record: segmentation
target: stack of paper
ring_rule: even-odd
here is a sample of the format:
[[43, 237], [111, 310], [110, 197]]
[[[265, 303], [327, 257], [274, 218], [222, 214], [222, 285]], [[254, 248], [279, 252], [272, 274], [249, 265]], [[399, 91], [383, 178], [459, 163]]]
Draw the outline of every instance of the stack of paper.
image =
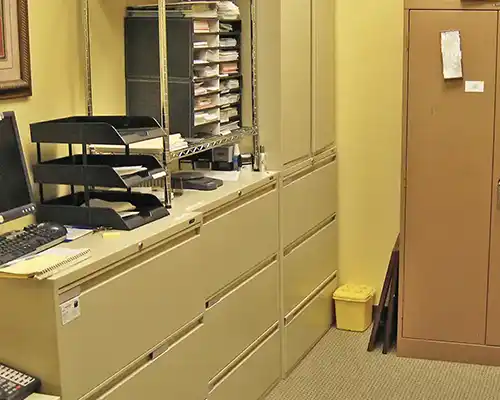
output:
[[193, 47], [196, 48], [201, 48], [208, 47], [208, 41], [205, 41], [200, 40], [193, 42]]
[[233, 31], [233, 27], [232, 24], [224, 23], [220, 23], [219, 30], [220, 28], [220, 32], [231, 32]]
[[196, 113], [195, 114], [195, 126], [202, 125], [206, 123], [215, 122], [219, 120], [219, 116], [217, 112], [198, 112]]
[[240, 128], [239, 121], [235, 121], [222, 125], [221, 124], [220, 131], [221, 135], [227, 135], [232, 133], [232, 131]]
[[183, 149], [188, 147], [188, 143], [187, 142], [181, 135], [182, 134], [171, 134], [169, 137], [169, 143], [170, 151], [174, 151]]
[[221, 106], [226, 105], [237, 103], [240, 99], [240, 94], [238, 93], [229, 93], [231, 94], [227, 94], [220, 97], [220, 104]]
[[210, 81], [198, 82], [194, 84], [194, 92], [195, 96], [198, 96], [212, 93], [220, 91], [219, 90], [218, 82], [219, 81], [215, 80], [214, 81]]
[[230, 118], [238, 116], [238, 109], [235, 107], [228, 107], [230, 108], [222, 109], [221, 112], [221, 121], [222, 123], [227, 122], [229, 122]]
[[218, 103], [216, 96], [211, 96], [213, 97], [199, 97], [195, 99], [195, 111], [201, 110], [213, 107], [214, 107], [219, 104]]
[[142, 171], [147, 171], [147, 168], [141, 165], [137, 166], [132, 166], [114, 167], [113, 169], [121, 176], [126, 176], [135, 174]]
[[240, 83], [238, 79], [228, 79], [221, 82], [221, 91], [227, 91], [235, 89], [237, 89], [240, 87]]
[[239, 56], [239, 53], [236, 51], [220, 51], [219, 56], [219, 60], [222, 61], [234, 61], [238, 60]]
[[194, 69], [195, 74], [195, 78], [210, 77], [214, 77], [218, 76], [218, 71], [216, 67], [208, 66], [203, 67], [195, 66]]
[[194, 32], [197, 33], [206, 33], [210, 32], [210, 29], [209, 22], [205, 20], [194, 20], [193, 23]]
[[236, 39], [234, 38], [226, 37], [228, 38], [221, 38], [219, 43], [220, 45], [220, 47], [236, 47], [237, 45], [238, 44]]
[[238, 73], [238, 64], [236, 63], [231, 62], [229, 63], [223, 64], [221, 67], [221, 74], [234, 74]]
[[225, 0], [219, 2], [218, 10], [218, 14], [219, 18], [223, 19], [232, 20], [238, 19], [240, 16], [240, 11], [238, 6], [231, 1]]
[[197, 18], [217, 18], [217, 9], [213, 5], [209, 4], [193, 4], [188, 8], [184, 9], [183, 12], [186, 17]]

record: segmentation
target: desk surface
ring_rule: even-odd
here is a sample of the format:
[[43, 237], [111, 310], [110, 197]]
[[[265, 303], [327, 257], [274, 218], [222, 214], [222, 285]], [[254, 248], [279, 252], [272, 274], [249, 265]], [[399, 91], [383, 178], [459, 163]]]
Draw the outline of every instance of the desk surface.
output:
[[60, 397], [47, 395], [34, 393], [27, 398], [27, 400], [60, 400]]
[[277, 173], [271, 172], [264, 172], [242, 171], [238, 181], [230, 182], [224, 182], [224, 185], [216, 190], [208, 192], [186, 190], [182, 196], [174, 200], [171, 215], [131, 231], [117, 231], [113, 235], [98, 233], [91, 234], [61, 246], [69, 248], [91, 248], [91, 254], [90, 258], [49, 278], [56, 288], [60, 288], [85, 277], [103, 268], [133, 255], [139, 251], [139, 245], [143, 251], [151, 246], [182, 232], [191, 227], [201, 224], [203, 213], [209, 211], [238, 197], [265, 185], [270, 182], [276, 180]]

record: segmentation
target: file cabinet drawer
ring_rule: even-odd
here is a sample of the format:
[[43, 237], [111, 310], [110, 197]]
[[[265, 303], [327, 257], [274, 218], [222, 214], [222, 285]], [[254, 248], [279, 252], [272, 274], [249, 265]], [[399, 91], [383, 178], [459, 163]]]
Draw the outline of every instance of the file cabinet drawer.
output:
[[81, 284], [81, 293], [77, 299], [80, 309], [79, 317], [60, 327], [59, 336], [60, 364], [63, 399], [77, 399], [126, 366], [135, 359], [160, 343], [187, 323], [203, 313], [205, 304], [203, 293], [203, 263], [200, 238], [195, 229], [177, 238], [128, 261], [108, 272], [118, 271], [110, 276], [104, 274]]
[[207, 309], [204, 318], [207, 334], [207, 346], [213, 350], [207, 359], [209, 377], [212, 378], [257, 339], [279, 319], [278, 308], [278, 264], [276, 261], [263, 269], [246, 281], [231, 291], [212, 306]]
[[208, 381], [204, 364], [204, 360], [206, 349], [204, 345], [203, 326], [199, 326], [198, 328], [173, 345], [165, 352], [141, 368], [100, 398], [98, 400], [123, 400], [156, 399], [202, 400], [206, 398], [208, 390]]
[[286, 369], [287, 373], [291, 371], [294, 367], [310, 350], [317, 342], [330, 328], [332, 324], [333, 314], [333, 302], [332, 295], [337, 286], [337, 280], [335, 278], [299, 312], [291, 318], [287, 318], [285, 329]]
[[291, 177], [290, 183], [285, 182], [282, 199], [283, 223], [283, 238], [285, 247], [293, 242], [327, 218], [337, 212], [337, 205], [336, 190], [337, 184], [336, 161], [332, 161], [295, 180]]
[[233, 370], [219, 382], [209, 394], [208, 400], [256, 400], [261, 398], [272, 385], [280, 379], [281, 372], [280, 351], [280, 344], [279, 331], [276, 331], [251, 353]]
[[[272, 189], [256, 195], [248, 194], [248, 201], [241, 199], [242, 203], [233, 208], [222, 210], [221, 214], [207, 221], [203, 228], [202, 236], [205, 270], [209, 271], [207, 278], [206, 299], [211, 296], [270, 256], [278, 252], [278, 198], [276, 189]], [[217, 214], [217, 209], [212, 213]]]
[[283, 268], [283, 273], [284, 313], [286, 315], [309, 295], [323, 282], [333, 273], [337, 271], [338, 244], [337, 243], [337, 221], [331, 220], [328, 224], [324, 226], [310, 237], [300, 244], [284, 257]]

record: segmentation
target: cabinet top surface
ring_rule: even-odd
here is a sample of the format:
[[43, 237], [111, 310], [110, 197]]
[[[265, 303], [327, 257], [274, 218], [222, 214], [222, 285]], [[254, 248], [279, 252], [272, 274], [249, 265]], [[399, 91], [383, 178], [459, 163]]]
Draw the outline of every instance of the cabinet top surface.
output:
[[500, 1], [482, 0], [470, 0], [466, 1], [456, 0], [405, 0], [405, 10], [437, 10], [441, 9], [456, 10], [500, 10]]
[[205, 192], [190, 190], [186, 190], [182, 196], [174, 200], [170, 216], [164, 218], [131, 231], [112, 231], [96, 232], [71, 242], [62, 244], [61, 247], [72, 248], [89, 248], [91, 252], [91, 257], [49, 278], [57, 288], [61, 288], [98, 271], [114, 263], [118, 262], [145, 250], [158, 243], [166, 241], [170, 238], [186, 230], [193, 229], [201, 224], [204, 212], [208, 212], [227, 203], [268, 183], [276, 180], [278, 174], [273, 172], [265, 172], [241, 171], [238, 181], [230, 182], [224, 182], [224, 185], [215, 191]]

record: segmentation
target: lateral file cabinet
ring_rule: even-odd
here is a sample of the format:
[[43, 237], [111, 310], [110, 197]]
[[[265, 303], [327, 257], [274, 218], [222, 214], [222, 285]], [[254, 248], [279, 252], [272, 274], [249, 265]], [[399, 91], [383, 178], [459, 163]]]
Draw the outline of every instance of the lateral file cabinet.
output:
[[206, 344], [204, 338], [204, 329], [202, 324], [197, 323], [194, 329], [190, 326], [187, 331], [175, 336], [168, 342], [154, 352], [156, 358], [146, 361], [144, 366], [133, 371], [128, 377], [98, 398], [104, 400], [129, 400], [147, 398], [167, 398], [189, 400], [203, 399], [207, 394], [206, 369], [203, 360], [198, 359], [206, 353]]
[[[42, 380], [44, 392], [59, 395], [68, 400], [107, 398], [138, 399], [130, 394], [119, 397], [114, 393], [126, 393], [116, 388], [124, 381], [133, 393], [148, 386], [148, 382], [166, 371], [160, 371], [162, 365], [168, 365], [170, 369], [179, 369], [178, 382], [185, 382], [186, 388], [155, 385], [147, 389], [148, 394], [178, 398], [175, 394], [187, 393], [183, 398], [197, 400], [207, 395], [207, 380], [206, 367], [203, 363], [206, 348], [199, 345], [204, 326], [199, 322], [205, 307], [202, 279], [194, 279], [203, 275], [203, 259], [200, 244], [201, 216], [187, 215], [178, 219], [164, 219], [133, 231], [120, 234], [120, 238], [105, 239], [99, 234], [89, 235], [72, 245], [92, 248], [92, 258], [60, 274], [41, 282], [30, 280], [20, 281], [0, 280], [0, 296], [4, 302], [12, 302], [12, 307], [2, 312], [3, 320], [0, 336], [2, 362], [28, 371]], [[70, 316], [62, 320], [62, 310], [68, 302], [71, 306]], [[194, 355], [189, 366], [183, 365], [182, 358], [187, 354]], [[181, 329], [191, 325], [190, 330]]]
[[[41, 378], [44, 392], [61, 396], [65, 400], [135, 400], [139, 399], [220, 400], [259, 400], [301, 360], [332, 324], [332, 293], [337, 284], [335, 153], [328, 152], [309, 161], [306, 167], [288, 174], [283, 182], [278, 174], [242, 171], [238, 182], [226, 182], [221, 189], [207, 193], [186, 190], [183, 197], [174, 200], [171, 216], [112, 238], [95, 233], [63, 246], [91, 249], [93, 257], [44, 281], [20, 280], [0, 280], [0, 300], [9, 305], [0, 311], [0, 360]], [[314, 212], [303, 212], [303, 204], [294, 197], [304, 198], [303, 190], [316, 192], [307, 203]], [[280, 244], [284, 226], [292, 233], [285, 248]]]
[[[274, 364], [279, 363], [279, 345], [276, 345], [276, 329], [279, 319], [278, 305], [279, 271], [278, 254], [279, 248], [278, 233], [278, 180], [272, 175], [259, 186], [236, 190], [234, 196], [200, 206], [198, 211], [204, 211], [202, 242], [206, 258], [210, 261], [211, 269], [206, 278], [206, 307], [204, 320], [207, 344], [209, 351], [206, 357], [210, 393], [208, 398], [239, 398], [241, 391], [233, 382], [239, 382], [235, 376], [243, 371], [257, 379], [268, 367], [259, 361], [269, 352], [274, 358]], [[280, 378], [279, 368], [274, 368], [272, 361], [262, 381], [254, 382], [253, 392], [262, 386], [262, 391], [257, 398], [274, 382]], [[224, 244], [221, 248], [221, 238], [224, 238]]]
[[276, 170], [286, 169], [299, 162], [304, 161], [328, 148], [333, 146], [335, 141], [334, 120], [334, 2], [330, 0], [295, 0], [292, 8], [287, 0], [272, 1], [258, 0], [256, 25], [260, 37], [265, 37], [266, 41], [260, 41], [257, 50], [257, 67], [259, 71], [259, 84], [257, 89], [259, 120], [259, 132], [261, 143], [265, 146], [268, 168]]
[[337, 246], [337, 230], [336, 213], [337, 209], [336, 158], [334, 153], [328, 151], [307, 163], [305, 168], [295, 170], [284, 177], [281, 206], [282, 214], [283, 262], [283, 315], [285, 327], [285, 337], [284, 372], [288, 373], [330, 327], [332, 322], [332, 295], [337, 283], [336, 277], [338, 257]]
[[[500, 128], [498, 116], [500, 111], [499, 62], [499, 4], [485, 1], [463, 3], [457, 0], [406, 0], [406, 47], [405, 98], [404, 173], [402, 241], [402, 273], [398, 351], [399, 355], [500, 365], [500, 214]], [[463, 79], [444, 80], [440, 37], [444, 31], [459, 31], [463, 67]], [[475, 85], [479, 86], [478, 90], [469, 89]]]
[[335, 273], [319, 286], [319, 287], [306, 301], [290, 313], [285, 319], [285, 348], [286, 350], [284, 367], [288, 374], [330, 328], [333, 322], [332, 301], [332, 295], [337, 287], [337, 279]]

